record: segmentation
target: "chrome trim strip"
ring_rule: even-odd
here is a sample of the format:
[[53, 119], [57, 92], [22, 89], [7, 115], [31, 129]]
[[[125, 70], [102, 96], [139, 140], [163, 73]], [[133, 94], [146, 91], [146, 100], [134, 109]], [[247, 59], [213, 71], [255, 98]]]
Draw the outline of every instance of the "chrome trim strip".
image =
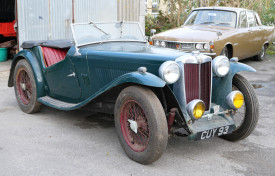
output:
[[[202, 64], [200, 61], [199, 66], [199, 98], [201, 101], [201, 70]], [[205, 104], [204, 101], [203, 103]]]
[[187, 63], [192, 63], [196, 64], [209, 62], [213, 60], [212, 59], [211, 57], [201, 53], [199, 55], [195, 55], [189, 56], [191, 55], [184, 55], [179, 57], [174, 61], [178, 62]]
[[206, 53], [202, 52], [201, 54], [209, 56], [215, 56], [217, 54], [215, 53]]
[[165, 40], [157, 39], [153, 39], [154, 42], [156, 40], [161, 41], [173, 43], [187, 44], [195, 44], [200, 43], [204, 44], [208, 43], [209, 45], [209, 42], [189, 42], [175, 41]]

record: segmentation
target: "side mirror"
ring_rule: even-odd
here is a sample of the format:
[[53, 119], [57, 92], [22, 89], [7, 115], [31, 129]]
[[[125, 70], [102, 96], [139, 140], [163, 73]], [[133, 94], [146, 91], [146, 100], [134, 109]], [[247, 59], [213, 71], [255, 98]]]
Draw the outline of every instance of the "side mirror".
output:
[[156, 29], [151, 29], [150, 32], [153, 36], [156, 32]]

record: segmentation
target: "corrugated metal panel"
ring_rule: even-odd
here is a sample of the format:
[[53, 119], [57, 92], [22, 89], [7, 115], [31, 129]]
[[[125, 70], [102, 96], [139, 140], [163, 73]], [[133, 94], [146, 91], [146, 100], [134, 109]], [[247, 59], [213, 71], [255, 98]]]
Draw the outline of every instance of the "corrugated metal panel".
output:
[[17, 1], [18, 9], [18, 26], [20, 46], [22, 43], [22, 41], [35, 40], [44, 40], [49, 38], [49, 7], [49, 1], [47, 0], [41, 0], [37, 1], [29, 0], [19, 0]]
[[70, 25], [73, 21], [76, 23], [94, 21], [94, 22], [111, 21], [139, 21], [144, 30], [144, 0], [17, 0], [18, 10], [18, 22], [19, 44], [20, 46], [23, 41], [37, 40], [72, 39]]
[[117, 7], [117, 0], [74, 0], [74, 15], [75, 23], [87, 22], [91, 21], [95, 22], [110, 21], [116, 21], [117, 19], [117, 9], [113, 7]]
[[139, 22], [144, 32], [145, 28], [145, 0], [116, 0], [118, 1], [117, 4], [118, 4], [117, 9], [117, 18], [118, 16], [117, 20], [120, 21], [130, 21]]
[[139, 21], [140, 13], [140, 11], [139, 11], [141, 3], [140, 0], [117, 0], [118, 2], [118, 21]]
[[72, 22], [72, 0], [50, 0], [50, 31], [51, 31], [50, 35], [50, 39], [65, 39], [72, 38], [72, 34], [71, 32], [70, 25]]
[[72, 21], [72, 0], [38, 0], [40, 1], [32, 0], [18, 0], [18, 22], [19, 38], [20, 46], [23, 41], [38, 40], [64, 39], [72, 38], [71, 30], [70, 29], [70, 25]]

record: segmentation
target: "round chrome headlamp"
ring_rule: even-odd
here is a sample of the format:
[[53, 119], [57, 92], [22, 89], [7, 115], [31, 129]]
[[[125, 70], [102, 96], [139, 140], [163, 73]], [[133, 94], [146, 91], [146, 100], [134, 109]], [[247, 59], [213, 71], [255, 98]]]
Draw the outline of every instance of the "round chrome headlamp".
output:
[[210, 45], [211, 44], [207, 43], [203, 45], [203, 48], [206, 50], [210, 50]]
[[203, 48], [203, 44], [201, 43], [197, 43], [195, 46], [197, 50], [202, 50]]
[[164, 62], [160, 67], [159, 70], [159, 75], [163, 80], [169, 84], [173, 84], [174, 83], [179, 79], [180, 75], [180, 69], [177, 63], [173, 61], [168, 61]]
[[205, 105], [203, 101], [198, 99], [195, 99], [188, 103], [187, 107], [187, 111], [190, 117], [195, 120], [201, 118], [203, 115], [205, 111]]
[[228, 74], [228, 73], [230, 69], [230, 64], [229, 59], [225, 56], [217, 56], [214, 60], [213, 58], [212, 64], [212, 68], [215, 75], [219, 77], [223, 77]]
[[154, 43], [155, 46], [160, 46], [160, 42], [157, 40], [155, 40]]
[[227, 103], [231, 108], [236, 110], [237, 109], [241, 108], [244, 102], [244, 98], [243, 94], [239, 91], [232, 91], [226, 98]]
[[166, 44], [163, 40], [160, 44], [161, 47], [165, 47], [166, 45]]

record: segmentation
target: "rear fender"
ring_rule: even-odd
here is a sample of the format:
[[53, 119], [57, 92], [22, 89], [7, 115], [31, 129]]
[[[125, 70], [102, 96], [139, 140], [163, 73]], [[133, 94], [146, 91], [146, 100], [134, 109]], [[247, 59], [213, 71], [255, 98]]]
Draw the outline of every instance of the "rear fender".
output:
[[40, 65], [36, 57], [32, 51], [30, 50], [25, 49], [25, 50], [20, 51], [15, 57], [13, 60], [10, 71], [9, 79], [8, 84], [9, 87], [13, 87], [14, 86], [14, 82], [13, 80], [15, 67], [18, 61], [22, 59], [24, 59], [29, 62], [30, 65], [33, 71], [34, 77], [36, 82], [37, 96], [37, 97], [41, 97], [45, 95], [45, 91], [44, 88], [45, 82], [42, 73]]
[[219, 105], [223, 108], [226, 109], [230, 109], [226, 102], [226, 97], [232, 90], [232, 81], [235, 74], [242, 71], [256, 72], [256, 70], [249, 66], [245, 64], [239, 63], [238, 62], [236, 63], [231, 62], [230, 65], [230, 70], [228, 74], [224, 77], [221, 78], [217, 77], [213, 77], [212, 90], [212, 102]]

